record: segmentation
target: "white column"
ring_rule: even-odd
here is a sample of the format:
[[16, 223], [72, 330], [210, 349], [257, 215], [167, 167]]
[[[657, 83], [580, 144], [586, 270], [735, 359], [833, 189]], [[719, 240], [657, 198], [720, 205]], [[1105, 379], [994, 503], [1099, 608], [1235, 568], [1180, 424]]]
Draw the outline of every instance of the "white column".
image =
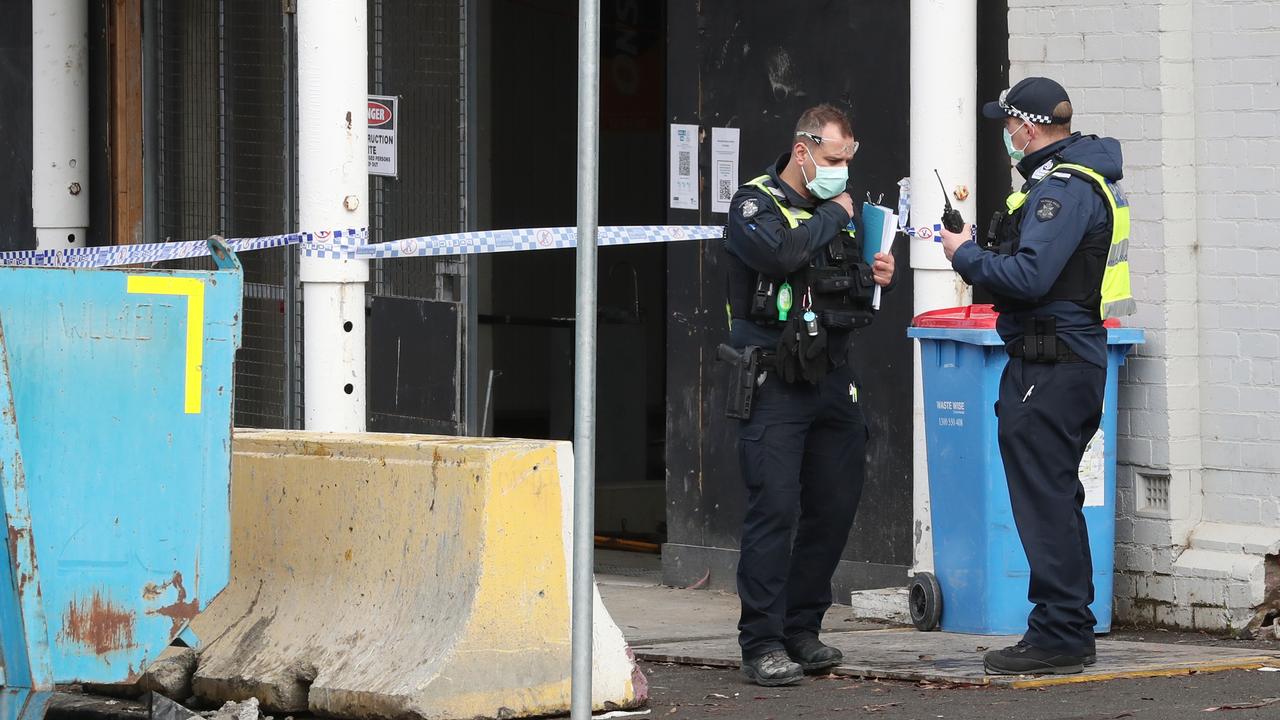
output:
[[[302, 232], [368, 227], [367, 124], [367, 0], [308, 0], [298, 4], [299, 209]], [[304, 420], [306, 429], [340, 432], [364, 432], [366, 420], [365, 295], [368, 267], [365, 261], [303, 258], [301, 262], [304, 307]]]
[[32, 0], [33, 162], [32, 181], [33, 223], [39, 250], [86, 246], [86, 235], [89, 222], [89, 171], [88, 5], [84, 0]]
[[[940, 220], [944, 199], [933, 170], [940, 172], [948, 193], [963, 185], [969, 196], [962, 202], [952, 195], [951, 202], [969, 222], [975, 221], [976, 135], [976, 36], [977, 0], [911, 0], [911, 113], [910, 148], [912, 188], [911, 224], [931, 227]], [[930, 239], [913, 238], [911, 245], [915, 313], [971, 303], [970, 291], [953, 271], [943, 255], [941, 244]], [[915, 571], [933, 571], [933, 555], [920, 362], [918, 345], [915, 362], [914, 417], [914, 505]]]

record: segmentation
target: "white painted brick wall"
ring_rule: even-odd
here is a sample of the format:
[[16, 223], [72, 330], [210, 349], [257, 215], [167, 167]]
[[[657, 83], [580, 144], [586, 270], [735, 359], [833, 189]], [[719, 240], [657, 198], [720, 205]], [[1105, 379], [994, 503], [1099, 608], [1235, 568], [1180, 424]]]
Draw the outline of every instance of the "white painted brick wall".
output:
[[[1237, 628], [1248, 621], [1263, 589], [1262, 559], [1244, 552], [1186, 550], [1197, 523], [1263, 528], [1280, 526], [1280, 254], [1275, 238], [1280, 211], [1280, 6], [1275, 0], [1009, 0], [1011, 79], [1043, 74], [1062, 81], [1072, 96], [1078, 130], [1113, 136], [1122, 142], [1133, 223], [1130, 257], [1139, 312], [1127, 322], [1146, 329], [1148, 341], [1120, 372], [1116, 616], [1121, 619], [1212, 629]], [[1167, 520], [1143, 512], [1138, 473], [1170, 474], [1180, 503]]]
[[1207, 384], [1210, 390], [1202, 395], [1206, 467], [1204, 521], [1267, 526], [1276, 524], [1280, 445], [1261, 434], [1280, 417], [1280, 395], [1275, 362], [1280, 356], [1280, 332], [1275, 311], [1280, 302], [1280, 254], [1275, 253], [1275, 233], [1263, 230], [1280, 219], [1280, 175], [1273, 169], [1280, 154], [1277, 81], [1280, 77], [1280, 4], [1273, 2], [1198, 0], [1194, 3], [1194, 51], [1198, 209], [1201, 215], [1199, 238], [1202, 256], [1200, 283], [1202, 301], [1216, 297], [1214, 313], [1201, 306], [1202, 354], [1225, 360]]

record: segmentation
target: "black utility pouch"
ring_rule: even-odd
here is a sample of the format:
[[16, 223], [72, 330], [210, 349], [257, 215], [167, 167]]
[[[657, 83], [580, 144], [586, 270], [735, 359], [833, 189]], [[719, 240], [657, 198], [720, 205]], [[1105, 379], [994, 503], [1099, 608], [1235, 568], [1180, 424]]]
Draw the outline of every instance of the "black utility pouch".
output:
[[866, 264], [858, 263], [850, 266], [852, 282], [849, 291], [849, 297], [856, 302], [869, 303], [873, 297], [875, 285], [872, 267]]
[[842, 330], [853, 330], [869, 326], [874, 320], [874, 311], [869, 309], [859, 310], [849, 309], [847, 310], [824, 310], [819, 313], [820, 320], [823, 326], [831, 329]]
[[983, 249], [995, 252], [998, 252], [1000, 248], [1000, 242], [1001, 230], [1005, 217], [1005, 213], [1001, 211], [996, 211], [993, 215], [985, 238], [980, 240], [979, 244]]
[[815, 294], [826, 295], [843, 293], [851, 290], [857, 281], [855, 275], [841, 267], [828, 267], [813, 268], [809, 269], [809, 284], [811, 289]]
[[1037, 363], [1051, 363], [1058, 362], [1059, 356], [1058, 340], [1056, 334], [1056, 317], [1029, 316], [1024, 320], [1023, 353], [1023, 359], [1028, 362]]
[[743, 420], [749, 419], [751, 415], [760, 361], [760, 348], [756, 346], [749, 346], [740, 352], [726, 344], [719, 344], [717, 356], [719, 360], [730, 365], [730, 379], [725, 413], [727, 417]]
[[777, 300], [778, 284], [763, 276], [758, 276], [755, 290], [752, 295], [751, 304], [749, 315], [750, 319], [757, 321], [776, 321], [778, 312], [776, 306]]

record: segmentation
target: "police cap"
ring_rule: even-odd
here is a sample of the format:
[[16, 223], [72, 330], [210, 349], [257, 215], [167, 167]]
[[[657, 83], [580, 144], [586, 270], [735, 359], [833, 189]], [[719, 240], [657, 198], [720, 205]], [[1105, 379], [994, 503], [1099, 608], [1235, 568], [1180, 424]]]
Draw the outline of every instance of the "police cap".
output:
[[1041, 77], [1029, 77], [1020, 81], [1010, 88], [1001, 92], [999, 99], [985, 104], [982, 111], [984, 116], [991, 119], [1002, 119], [1006, 117], [1016, 117], [1028, 122], [1039, 124], [1064, 124], [1070, 121], [1070, 116], [1055, 118], [1052, 114], [1060, 102], [1069, 102], [1069, 96], [1063, 87], [1052, 79]]

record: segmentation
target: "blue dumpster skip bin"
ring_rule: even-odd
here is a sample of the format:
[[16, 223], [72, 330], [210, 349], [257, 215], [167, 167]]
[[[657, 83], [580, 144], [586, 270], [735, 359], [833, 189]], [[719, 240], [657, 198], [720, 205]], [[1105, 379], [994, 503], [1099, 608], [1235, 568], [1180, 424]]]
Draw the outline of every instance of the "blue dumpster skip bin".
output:
[[[996, 404], [1000, 378], [1007, 359], [1002, 342], [994, 328], [997, 315], [988, 304], [928, 312], [916, 318], [907, 335], [920, 341], [935, 573], [941, 596], [941, 628], [946, 631], [993, 635], [1022, 633], [1032, 605], [1028, 600], [1029, 568], [1012, 515], [1006, 479], [997, 442]], [[1080, 467], [1087, 496], [1084, 512], [1089, 533], [1095, 591], [1094, 612], [1099, 633], [1109, 632], [1111, 626], [1114, 552], [1117, 395], [1117, 370], [1134, 344], [1145, 342], [1142, 330], [1114, 327], [1108, 322], [1109, 353], [1103, 419]]]
[[133, 680], [228, 582], [230, 445], [234, 355], [240, 341], [242, 275], [234, 255], [213, 241], [218, 271], [152, 271], [0, 267], [0, 478], [8, 535], [4, 564], [0, 562], [0, 634], [7, 713], [13, 711], [16, 695], [50, 689], [53, 683], [112, 683]]

